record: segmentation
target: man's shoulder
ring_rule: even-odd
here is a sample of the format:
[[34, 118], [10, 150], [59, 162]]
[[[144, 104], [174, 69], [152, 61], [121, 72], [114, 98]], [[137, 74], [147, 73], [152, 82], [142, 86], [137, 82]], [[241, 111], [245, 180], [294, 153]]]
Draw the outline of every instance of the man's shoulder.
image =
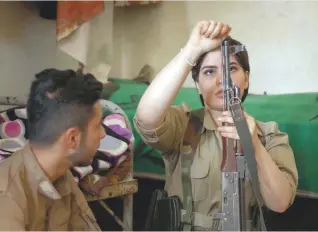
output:
[[11, 155], [11, 156], [5, 159], [0, 162], [0, 192], [7, 192], [13, 185], [11, 184], [15, 183], [19, 184], [21, 181], [21, 185], [23, 181], [24, 171], [23, 150], [19, 150]]

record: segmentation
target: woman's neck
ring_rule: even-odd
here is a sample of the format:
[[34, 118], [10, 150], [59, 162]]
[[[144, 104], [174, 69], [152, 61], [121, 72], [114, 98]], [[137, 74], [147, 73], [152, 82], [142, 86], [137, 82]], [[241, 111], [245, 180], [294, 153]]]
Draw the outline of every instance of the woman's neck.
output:
[[221, 126], [221, 123], [219, 122], [218, 118], [222, 116], [222, 111], [215, 110], [209, 109], [208, 110], [212, 119], [217, 126]]

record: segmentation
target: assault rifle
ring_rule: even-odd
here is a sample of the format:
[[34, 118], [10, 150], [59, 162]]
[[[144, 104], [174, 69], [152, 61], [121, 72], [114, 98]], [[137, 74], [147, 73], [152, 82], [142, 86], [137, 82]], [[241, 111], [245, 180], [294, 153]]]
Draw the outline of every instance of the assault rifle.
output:
[[229, 41], [226, 39], [222, 41], [221, 49], [222, 55], [222, 76], [223, 98], [224, 99], [223, 106], [223, 111], [230, 111], [232, 114], [235, 126], [237, 130], [240, 140], [235, 140], [222, 137], [223, 149], [223, 158], [221, 166], [222, 176], [222, 211], [218, 216], [221, 220], [221, 231], [248, 231], [252, 229], [250, 211], [245, 201], [245, 190], [244, 188], [246, 179], [250, 179], [253, 187], [255, 196], [260, 210], [260, 218], [261, 230], [266, 231], [262, 210], [260, 203], [260, 193], [257, 169], [254, 153], [254, 149], [251, 136], [246, 119], [245, 118], [241, 104], [240, 93], [239, 87], [235, 85], [232, 81], [230, 73], [230, 56], [246, 50], [244, 45], [238, 45], [230, 46]]

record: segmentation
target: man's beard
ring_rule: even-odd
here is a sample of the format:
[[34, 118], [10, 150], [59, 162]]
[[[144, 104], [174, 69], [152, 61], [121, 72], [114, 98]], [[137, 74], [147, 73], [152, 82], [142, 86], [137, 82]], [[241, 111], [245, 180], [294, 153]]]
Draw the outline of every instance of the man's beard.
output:
[[84, 146], [83, 142], [82, 142], [79, 147], [76, 151], [69, 155], [69, 160], [71, 164], [72, 167], [76, 166], [81, 167], [85, 167], [90, 165], [92, 161], [92, 159], [90, 160], [88, 160], [88, 155], [86, 151], [85, 144]]

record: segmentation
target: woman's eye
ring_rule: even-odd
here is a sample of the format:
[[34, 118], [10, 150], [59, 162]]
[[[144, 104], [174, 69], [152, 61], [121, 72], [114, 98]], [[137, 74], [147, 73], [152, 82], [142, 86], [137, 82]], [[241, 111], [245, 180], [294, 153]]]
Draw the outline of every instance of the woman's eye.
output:
[[230, 67], [230, 70], [231, 72], [236, 70], [236, 67]]
[[212, 70], [207, 70], [203, 73], [206, 75], [211, 75], [215, 72]]

